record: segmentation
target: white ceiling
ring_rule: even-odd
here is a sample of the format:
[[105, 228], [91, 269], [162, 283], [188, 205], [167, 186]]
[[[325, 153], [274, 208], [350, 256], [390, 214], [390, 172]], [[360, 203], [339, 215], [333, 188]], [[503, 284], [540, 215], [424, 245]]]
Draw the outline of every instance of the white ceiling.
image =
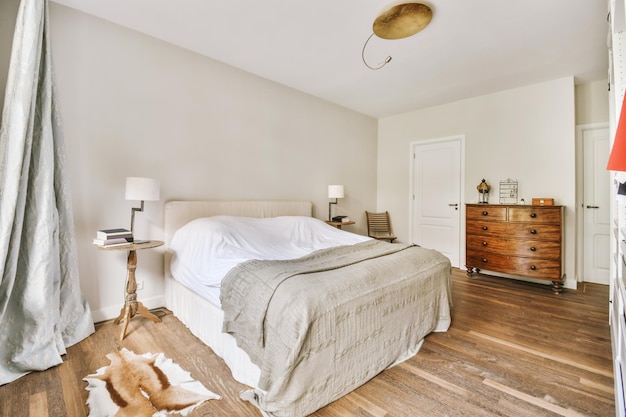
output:
[[58, 3], [136, 30], [279, 83], [374, 117], [383, 117], [443, 103], [573, 75], [578, 83], [606, 79], [608, 67], [607, 36], [607, 0], [434, 0], [426, 3], [433, 8], [433, 19], [428, 27], [414, 36], [399, 40], [385, 40], [373, 37], [364, 53], [370, 65], [376, 65], [390, 55], [394, 58], [385, 68], [375, 71], [366, 68], [361, 59], [362, 46], [371, 33], [373, 20], [390, 6], [399, 3], [386, 0], [320, 0], [314, 1], [286, 0], [51, 0]]

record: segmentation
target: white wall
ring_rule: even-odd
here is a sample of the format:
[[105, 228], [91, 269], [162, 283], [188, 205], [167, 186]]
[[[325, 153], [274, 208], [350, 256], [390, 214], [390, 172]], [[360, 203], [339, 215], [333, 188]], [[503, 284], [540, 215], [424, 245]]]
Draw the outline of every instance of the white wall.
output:
[[[519, 197], [530, 203], [532, 197], [553, 197], [558, 205], [565, 205], [565, 251], [567, 287], [575, 288], [575, 137], [575, 102], [573, 77], [560, 79], [389, 117], [379, 120], [378, 147], [378, 184], [377, 205], [393, 213], [394, 230], [401, 241], [409, 241], [409, 143], [417, 141], [464, 134], [466, 139], [465, 168], [465, 189], [466, 203], [477, 202], [476, 187], [484, 177], [492, 187], [491, 201], [497, 201], [498, 182], [510, 178], [519, 181]], [[463, 241], [461, 258], [465, 258]], [[461, 236], [465, 236], [463, 223]], [[464, 209], [461, 216], [464, 223]]]
[[[314, 202], [314, 216], [324, 219], [328, 216], [327, 184], [344, 184], [347, 197], [339, 201], [336, 212], [355, 218], [359, 223], [349, 231], [366, 232], [364, 211], [376, 206], [376, 120], [249, 74], [155, 39], [51, 2], [52, 49], [63, 119], [68, 162], [70, 166], [82, 288], [98, 320], [116, 317], [122, 304], [125, 273], [125, 252], [100, 252], [90, 244], [97, 229], [111, 227], [129, 227], [130, 207], [139, 203], [124, 201], [124, 181], [127, 176], [146, 176], [161, 180], [161, 202], [145, 202], [145, 212], [136, 215], [135, 228], [137, 238], [162, 239], [162, 211], [164, 201], [175, 199], [302, 199]], [[138, 252], [137, 279], [146, 281], [138, 298], [151, 307], [162, 306], [162, 249]]]
[[576, 99], [576, 125], [599, 123], [604, 123], [609, 121], [609, 101], [608, 80], [601, 80], [588, 83], [576, 85], [575, 89]]

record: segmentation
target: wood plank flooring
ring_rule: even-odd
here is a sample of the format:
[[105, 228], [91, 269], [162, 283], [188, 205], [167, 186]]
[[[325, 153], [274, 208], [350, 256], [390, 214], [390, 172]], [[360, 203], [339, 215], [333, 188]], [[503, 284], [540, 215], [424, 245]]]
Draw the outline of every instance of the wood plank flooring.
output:
[[[502, 416], [615, 416], [610, 335], [608, 323], [608, 287], [594, 284], [582, 284], [578, 291], [566, 290], [560, 295], [554, 295], [548, 286], [485, 276], [467, 277], [463, 271], [453, 270], [453, 322], [448, 332], [432, 334], [427, 337], [419, 354], [410, 360], [379, 375], [355, 391], [313, 414], [317, 417]], [[245, 387], [233, 380], [223, 362], [198, 340], [172, 315], [163, 309], [152, 311], [162, 318], [162, 323], [154, 323], [137, 315], [131, 322], [126, 338], [119, 342], [119, 327], [110, 322], [99, 324], [95, 334], [69, 349], [63, 364], [47, 371], [31, 373], [12, 383], [0, 387], [0, 417], [71, 417], [88, 415], [86, 384], [81, 378], [108, 364], [106, 353], [125, 347], [137, 353], [162, 352], [223, 398], [207, 402], [190, 414], [192, 417], [217, 416], [257, 417], [261, 414], [252, 406], [238, 399], [238, 393]]]

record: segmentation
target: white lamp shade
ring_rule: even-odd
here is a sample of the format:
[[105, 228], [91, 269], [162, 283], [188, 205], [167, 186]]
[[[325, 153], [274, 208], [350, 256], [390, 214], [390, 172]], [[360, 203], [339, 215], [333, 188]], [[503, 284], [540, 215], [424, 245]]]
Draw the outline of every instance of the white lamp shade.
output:
[[160, 183], [158, 180], [150, 178], [134, 177], [127, 177], [126, 180], [125, 199], [128, 200], [155, 201], [160, 199]]
[[328, 198], [344, 198], [344, 186], [342, 185], [329, 185], [328, 188]]

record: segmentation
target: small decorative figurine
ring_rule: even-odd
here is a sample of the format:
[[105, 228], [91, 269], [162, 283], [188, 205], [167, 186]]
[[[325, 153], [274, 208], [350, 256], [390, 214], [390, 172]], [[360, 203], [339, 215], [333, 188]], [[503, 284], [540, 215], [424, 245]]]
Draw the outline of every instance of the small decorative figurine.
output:
[[490, 186], [486, 183], [485, 179], [482, 179], [481, 183], [477, 186], [477, 189], [479, 193], [479, 203], [487, 204], [488, 203], [488, 199], [490, 188]]

